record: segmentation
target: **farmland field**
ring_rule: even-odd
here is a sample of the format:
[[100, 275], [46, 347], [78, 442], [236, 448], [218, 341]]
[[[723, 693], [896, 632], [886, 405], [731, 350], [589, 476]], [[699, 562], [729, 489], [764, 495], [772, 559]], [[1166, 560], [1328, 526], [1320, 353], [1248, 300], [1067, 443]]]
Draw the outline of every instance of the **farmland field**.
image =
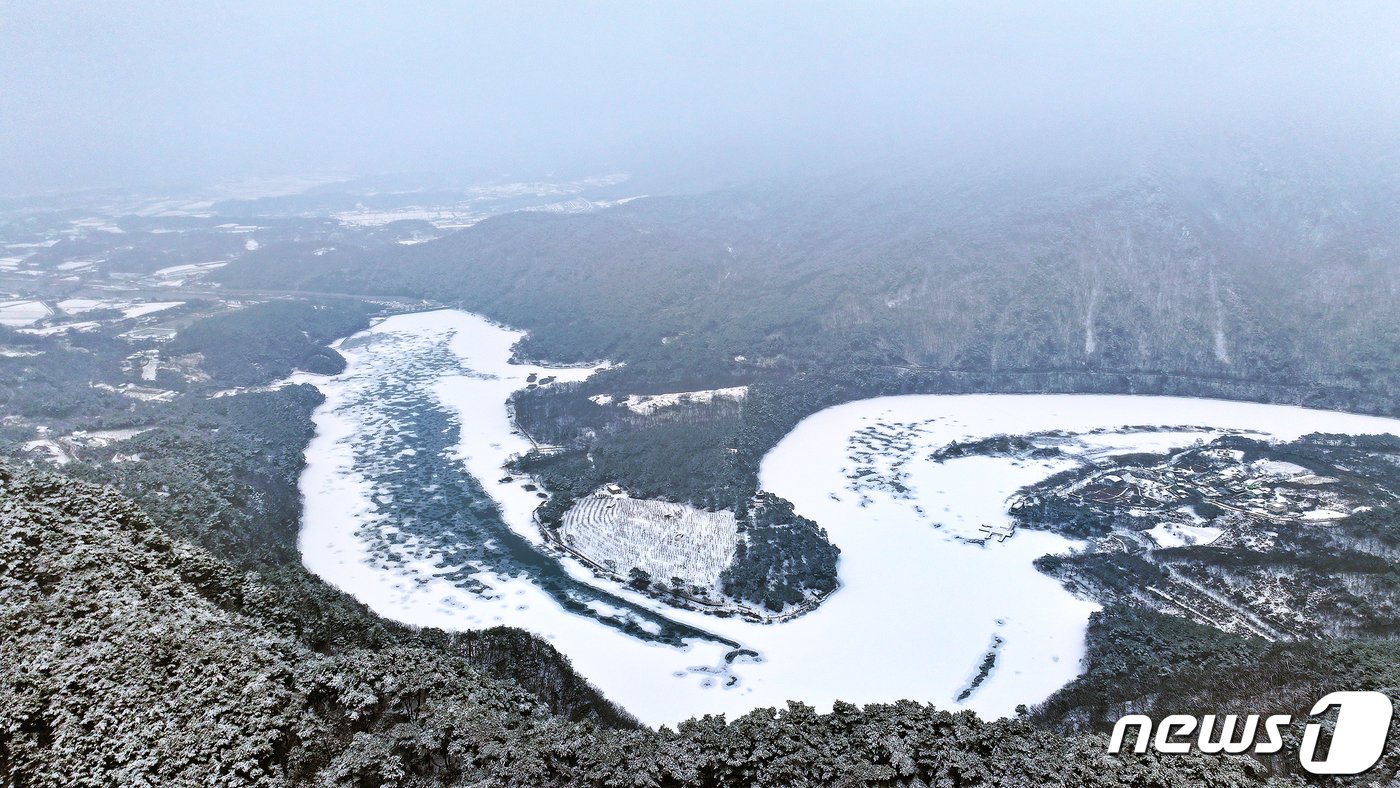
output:
[[666, 582], [679, 577], [687, 586], [716, 591], [720, 573], [733, 561], [737, 540], [737, 522], [731, 512], [708, 512], [681, 504], [610, 496], [604, 493], [583, 498], [564, 516], [560, 534], [564, 544], [607, 570], [624, 575], [635, 567], [656, 580]]

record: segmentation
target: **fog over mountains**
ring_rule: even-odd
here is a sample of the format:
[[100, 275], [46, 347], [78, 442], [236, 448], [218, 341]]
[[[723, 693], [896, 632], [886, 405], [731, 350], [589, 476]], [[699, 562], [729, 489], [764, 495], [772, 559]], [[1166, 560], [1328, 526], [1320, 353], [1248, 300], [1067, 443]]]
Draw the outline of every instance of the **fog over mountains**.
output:
[[1360, 149], [1310, 158], [1240, 145], [1135, 163], [1055, 172], [956, 170], [881, 176], [772, 181], [762, 186], [636, 201], [598, 213], [576, 216], [522, 213], [499, 217], [436, 241], [410, 246], [268, 247], [215, 275], [228, 285], [448, 298], [532, 332], [524, 347], [531, 355], [581, 361], [605, 357], [648, 364], [634, 375], [679, 375], [650, 384], [747, 382], [795, 371], [823, 372], [858, 364], [938, 370], [1173, 374], [1259, 383], [1249, 397], [1267, 397], [1264, 386], [1289, 386], [1349, 392], [1311, 401], [1386, 413], [1394, 406], [1398, 278], [1394, 261], [1400, 216], [1395, 157]]
[[553, 172], [609, 168], [661, 176], [663, 183], [723, 184], [766, 175], [837, 171], [895, 159], [942, 166], [979, 157], [1047, 166], [1067, 155], [1097, 158], [1184, 136], [1208, 140], [1263, 132], [1346, 145], [1393, 136], [1400, 92], [1400, 9], [1380, 3], [1180, 3], [1131, 7], [1105, 2], [1022, 5], [1006, 3], [862, 4], [858, 10], [838, 4], [607, 3], [599, 4], [278, 3], [256, 0], [249, 3], [25, 3], [0, 8], [0, 179], [5, 193], [94, 186], [194, 183], [254, 176], [402, 171]]

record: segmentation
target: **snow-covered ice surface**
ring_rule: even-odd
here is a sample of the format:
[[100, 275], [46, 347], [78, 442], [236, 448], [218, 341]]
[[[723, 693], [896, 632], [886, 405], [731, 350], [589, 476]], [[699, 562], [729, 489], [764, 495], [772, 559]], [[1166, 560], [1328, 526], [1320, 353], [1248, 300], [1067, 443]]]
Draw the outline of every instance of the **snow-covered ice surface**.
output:
[[[863, 687], [837, 694], [849, 700], [881, 700], [909, 696], [942, 704], [952, 686], [966, 679], [995, 633], [1004, 639], [994, 670], [966, 704], [988, 715], [1008, 714], [1017, 703], [1036, 703], [1078, 674], [1089, 606], [1034, 569], [1030, 562], [1041, 555], [1073, 548], [1076, 543], [1048, 533], [1022, 530], [1006, 541], [971, 544], [982, 524], [1009, 525], [1007, 501], [1017, 490], [1070, 466], [1069, 462], [978, 456], [935, 462], [927, 455], [950, 442], [1060, 430], [1076, 435], [1079, 452], [1090, 457], [1142, 448], [1158, 452], [1231, 431], [1260, 433], [1288, 441], [1313, 432], [1400, 434], [1400, 420], [1274, 405], [1184, 398], [1095, 395], [985, 395], [918, 395], [870, 399], [833, 407], [805, 419], [763, 459], [761, 486], [792, 501], [797, 512], [822, 524], [842, 551], [840, 572], [844, 587], [810, 617], [815, 625], [824, 616], [844, 619], [841, 637], [885, 647], [855, 661], [880, 665]], [[907, 494], [849, 478], [863, 464], [875, 463], [875, 476], [900, 480]], [[891, 436], [890, 447], [871, 459], [849, 440], [861, 434]], [[1096, 429], [1162, 424], [1165, 430], [1091, 434]]]
[[[530, 515], [540, 498], [501, 470], [509, 455], [528, 449], [526, 438], [512, 434], [505, 401], [533, 373], [577, 380], [591, 371], [508, 364], [510, 346], [522, 335], [457, 310], [395, 316], [339, 344], [350, 365], [334, 377], [301, 376], [325, 392], [302, 481], [304, 508], [300, 545], [307, 567], [389, 617], [425, 626], [463, 629], [503, 623], [536, 632], [554, 643], [592, 683], [648, 724], [672, 723], [701, 713], [737, 714], [797, 698], [825, 710], [837, 699], [861, 703], [911, 698], [949, 708], [967, 706], [991, 717], [1011, 713], [1017, 703], [1035, 704], [1078, 674], [1090, 605], [1032, 568], [1034, 558], [1077, 546], [1054, 534], [1023, 530], [1003, 542], [973, 543], [982, 525], [1006, 524], [1008, 496], [1075, 462], [977, 456], [934, 462], [927, 455], [951, 441], [1062, 429], [1086, 456], [1182, 445], [1231, 429], [1291, 439], [1312, 431], [1400, 434], [1398, 421], [1289, 407], [1195, 399], [1088, 395], [937, 395], [878, 398], [833, 407], [804, 419], [762, 462], [761, 484], [825, 527], [841, 552], [841, 589], [814, 612], [783, 624], [765, 625], [667, 608], [616, 583], [596, 579], [576, 561], [546, 553]], [[423, 529], [424, 506], [408, 505], [469, 489], [494, 501], [501, 525], [495, 533]], [[996, 635], [1003, 640], [990, 675], [963, 704], [955, 700], [975, 674]], [[1163, 430], [1084, 435], [1092, 430], [1156, 424]], [[678, 631], [682, 647], [640, 636]], [[761, 654], [724, 661], [733, 643]], [[444, 456], [452, 476], [420, 463]]]

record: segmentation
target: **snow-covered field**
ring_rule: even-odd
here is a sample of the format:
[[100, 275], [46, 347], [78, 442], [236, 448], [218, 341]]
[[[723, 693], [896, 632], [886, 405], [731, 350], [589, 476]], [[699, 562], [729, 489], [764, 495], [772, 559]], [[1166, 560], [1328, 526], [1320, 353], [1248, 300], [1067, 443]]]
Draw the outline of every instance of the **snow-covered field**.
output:
[[123, 319], [134, 319], [183, 305], [185, 301], [153, 302], [138, 302], [107, 299], [73, 298], [58, 302], [58, 308], [68, 314], [81, 314], [100, 309], [111, 309], [123, 311]]
[[[1034, 570], [1031, 561], [1046, 553], [1074, 549], [1076, 543], [1045, 532], [1021, 531], [1003, 542], [971, 543], [983, 525], [1005, 525], [1007, 498], [1073, 462], [977, 456], [932, 462], [927, 455], [951, 441], [1060, 429], [1077, 435], [1076, 448], [1089, 456], [1207, 439], [1222, 430], [1250, 430], [1290, 439], [1312, 431], [1400, 434], [1400, 421], [1290, 407], [1180, 398], [1056, 395], [905, 396], [864, 400], [830, 408], [805, 419], [763, 460], [762, 487], [793, 501], [798, 512], [821, 523], [841, 550], [841, 588], [815, 612], [775, 626], [669, 609], [616, 583], [598, 580], [576, 560], [559, 559], [567, 575], [627, 602], [756, 650], [761, 658], [724, 661], [729, 645], [696, 636], [680, 648], [645, 641], [565, 608], [527, 573], [504, 579], [486, 567], [468, 567], [478, 589], [463, 579], [463, 570], [424, 554], [409, 562], [386, 564], [370, 553], [375, 537], [396, 532], [393, 510], [376, 509], [380, 481], [356, 470], [355, 448], [373, 444], [396, 426], [360, 394], [369, 382], [414, 365], [414, 354], [448, 336], [459, 367], [419, 394], [415, 407], [448, 409], [459, 420], [462, 439], [452, 455], [494, 500], [510, 530], [538, 547], [540, 539], [530, 515], [539, 498], [501, 470], [508, 457], [529, 447], [526, 438], [512, 433], [504, 399], [533, 373], [578, 380], [588, 369], [553, 370], [506, 362], [520, 334], [464, 312], [444, 310], [389, 318], [344, 346], [350, 365], [344, 374], [328, 378], [305, 376], [328, 396], [315, 415], [318, 433], [307, 450], [301, 547], [307, 567], [389, 617], [425, 626], [468, 628], [500, 623], [529, 629], [549, 639], [604, 693], [650, 724], [670, 723], [706, 712], [738, 713], [799, 699], [825, 709], [836, 699], [862, 703], [912, 698], [951, 708], [965, 705], [991, 717], [1011, 713], [1017, 703], [1037, 703], [1078, 673], [1087, 618], [1093, 607]], [[955, 700], [973, 678], [995, 635], [1002, 640], [993, 671], [964, 703]], [[1092, 430], [1144, 424], [1170, 425], [1160, 432], [1086, 434]], [[862, 464], [899, 486], [880, 485], [852, 474]], [[396, 342], [363, 341], [376, 335], [398, 337]], [[589, 600], [594, 613], [609, 603]]]
[[610, 395], [595, 395], [589, 399], [599, 405], [618, 404], [639, 415], [648, 415], [662, 409], [684, 404], [703, 404], [719, 399], [739, 401], [745, 399], [748, 389], [747, 385], [727, 388], [648, 395], [627, 395], [616, 398]]
[[183, 305], [186, 302], [180, 301], [173, 301], [171, 302], [150, 302], [135, 304], [122, 308], [124, 318], [128, 319], [132, 319], [152, 314]]
[[465, 207], [413, 207], [390, 210], [363, 210], [345, 211], [334, 214], [336, 220], [346, 225], [358, 227], [371, 227], [380, 226], [399, 221], [426, 221], [441, 229], [458, 229], [472, 226], [491, 215], [487, 212], [473, 209]]
[[71, 314], [79, 314], [101, 308], [107, 308], [111, 302], [98, 299], [82, 298], [70, 298], [58, 302], [57, 307], [66, 313]]
[[[213, 261], [199, 264], [184, 264], [162, 268], [153, 272], [151, 276], [158, 279], [166, 279], [181, 278], [206, 273], [227, 266], [227, 261]], [[257, 249], [256, 242], [250, 239], [245, 244], [245, 248], [249, 248], [248, 244], [254, 245], [248, 250]]]
[[590, 212], [626, 204], [633, 201], [645, 198], [649, 195], [638, 195], [614, 200], [593, 201], [581, 197], [534, 207], [526, 207], [523, 211], [569, 214]]
[[24, 328], [16, 329], [18, 333], [36, 336], [53, 336], [75, 331], [78, 332], [91, 331], [101, 327], [101, 323], [93, 321], [83, 321], [79, 322], [68, 323], [37, 328]]
[[141, 401], [168, 402], [174, 400], [179, 392], [135, 385], [130, 383], [125, 383], [115, 386], [104, 383], [92, 383], [90, 387], [117, 393]]
[[1145, 532], [1160, 547], [1167, 548], [1191, 545], [1207, 545], [1213, 542], [1222, 535], [1223, 531], [1218, 528], [1201, 525], [1191, 525], [1172, 523], [1160, 523]]
[[645, 571], [655, 582], [670, 585], [673, 578], [680, 578], [688, 585], [717, 591], [720, 573], [733, 562], [738, 539], [737, 522], [732, 512], [708, 512], [683, 504], [611, 496], [604, 493], [579, 500], [564, 516], [559, 535], [566, 545], [609, 570], [624, 576], [634, 567]]
[[51, 309], [41, 301], [31, 300], [0, 301], [0, 325], [9, 326], [26, 326], [48, 317], [52, 314]]

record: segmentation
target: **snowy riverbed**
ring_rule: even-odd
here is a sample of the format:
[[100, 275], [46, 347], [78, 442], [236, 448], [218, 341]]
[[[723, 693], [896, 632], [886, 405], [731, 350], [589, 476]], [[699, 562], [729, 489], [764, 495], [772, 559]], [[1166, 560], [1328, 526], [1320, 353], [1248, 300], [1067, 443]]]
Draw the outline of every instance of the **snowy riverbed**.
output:
[[[317, 436], [307, 448], [301, 547], [307, 567], [390, 618], [425, 626], [469, 628], [505, 623], [545, 636], [607, 695], [650, 724], [662, 724], [709, 712], [735, 714], [797, 698], [825, 710], [837, 699], [861, 703], [913, 698], [950, 709], [963, 705], [990, 716], [1010, 714], [1017, 703], [1036, 703], [1078, 674], [1090, 605], [1032, 567], [1038, 556], [1073, 549], [1076, 543], [1048, 533], [1022, 531], [1003, 541], [973, 544], [981, 526], [1005, 524], [1008, 496], [1071, 464], [1072, 459], [1028, 460], [978, 455], [935, 463], [927, 455], [951, 441], [1062, 429], [1067, 452], [1087, 456], [1178, 446], [1228, 430], [1254, 431], [1290, 440], [1308, 432], [1400, 432], [1395, 420], [1279, 406], [1192, 399], [1085, 395], [922, 395], [871, 399], [833, 407], [805, 419], [763, 460], [762, 487], [794, 502], [798, 512], [821, 523], [841, 550], [841, 589], [812, 614], [772, 626], [672, 610], [616, 584], [600, 581], [571, 559], [543, 557], [578, 588], [597, 589], [598, 597], [549, 591], [551, 578], [516, 568], [508, 578], [486, 566], [450, 560], [440, 546], [399, 531], [383, 462], [365, 464], [366, 452], [390, 439], [411, 440], [388, 414], [391, 406], [442, 410], [460, 427], [459, 441], [443, 452], [494, 501], [504, 525], [532, 549], [543, 549], [530, 515], [539, 498], [501, 470], [509, 455], [529, 449], [527, 439], [512, 433], [505, 401], [533, 373], [573, 381], [592, 371], [509, 364], [509, 348], [522, 334], [456, 310], [394, 316], [339, 344], [350, 364], [334, 377], [302, 376], [328, 397], [316, 413]], [[683, 648], [644, 640], [598, 620], [597, 615], [627, 618], [650, 633], [659, 617], [713, 634], [688, 637]], [[429, 381], [395, 390], [393, 401], [368, 395], [384, 380], [420, 373], [445, 340], [456, 362]], [[995, 642], [997, 665], [962, 705], [957, 702]], [[726, 640], [758, 652], [761, 659], [725, 663]], [[1128, 425], [1164, 425], [1160, 430], [1084, 434]], [[561, 599], [579, 601], [587, 615], [561, 604]]]

